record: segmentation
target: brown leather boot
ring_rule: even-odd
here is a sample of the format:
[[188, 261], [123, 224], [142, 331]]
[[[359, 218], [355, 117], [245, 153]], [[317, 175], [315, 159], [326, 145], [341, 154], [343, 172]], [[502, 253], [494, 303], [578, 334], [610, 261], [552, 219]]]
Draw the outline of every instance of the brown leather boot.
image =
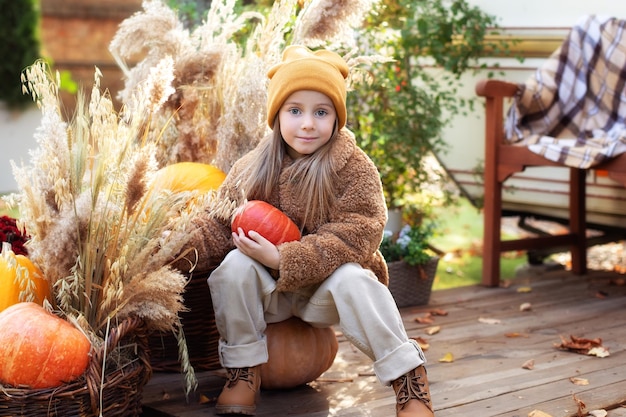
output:
[[402, 376], [392, 382], [393, 389], [396, 393], [396, 409], [397, 417], [434, 417], [434, 413], [429, 390], [429, 386], [425, 366], [420, 366]]
[[260, 396], [260, 366], [244, 368], [227, 368], [227, 381], [222, 391], [217, 400], [215, 408], [218, 415], [232, 414], [249, 415], [256, 415], [256, 402]]

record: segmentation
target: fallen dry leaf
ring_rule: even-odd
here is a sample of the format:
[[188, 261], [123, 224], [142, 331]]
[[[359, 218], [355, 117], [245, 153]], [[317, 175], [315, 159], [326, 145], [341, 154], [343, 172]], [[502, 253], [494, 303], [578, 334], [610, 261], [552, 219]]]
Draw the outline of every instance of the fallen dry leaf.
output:
[[429, 346], [429, 344], [427, 340], [423, 338], [419, 337], [413, 337], [412, 339], [416, 341], [422, 350], [424, 351], [428, 350]]
[[528, 417], [552, 417], [551, 415], [539, 410], [532, 410], [528, 415]]
[[454, 362], [454, 358], [452, 353], [448, 352], [444, 355], [444, 356], [439, 359], [439, 362], [446, 363], [450, 363]]
[[505, 333], [505, 337], [511, 338], [522, 337], [528, 338], [529, 336], [528, 334], [524, 333], [514, 332], [510, 332], [512, 333]]
[[501, 281], [499, 286], [502, 288], [509, 288], [512, 284], [511, 280], [503, 280], [505, 281]]
[[598, 347], [602, 347], [602, 339], [599, 338], [593, 339], [580, 338], [575, 336], [570, 336], [570, 341], [566, 340], [562, 335], [561, 338], [561, 344], [559, 345], [555, 344], [555, 347], [559, 348], [559, 349], [571, 351], [576, 353], [583, 354], [587, 355], [592, 348]]
[[573, 384], [580, 386], [584, 386], [589, 385], [589, 381], [587, 379], [576, 377], [571, 377], [570, 380]]
[[531, 360], [527, 360], [522, 366], [523, 369], [532, 370], [534, 369], [534, 359], [529, 359]]
[[521, 312], [522, 311], [530, 311], [532, 310], [532, 306], [531, 303], [525, 302], [527, 303], [522, 303], [519, 308]]
[[421, 324], [432, 324], [434, 321], [430, 315], [426, 315], [428, 316], [417, 317], [413, 320]]
[[429, 327], [424, 330], [426, 334], [431, 335], [438, 334], [441, 328], [440, 326], [432, 326], [430, 327]]
[[572, 394], [572, 396], [577, 405], [578, 411], [578, 415], [581, 416], [584, 414], [586, 408], [586, 404], [581, 400], [574, 394]]
[[588, 416], [593, 417], [605, 417], [608, 415], [607, 411], [603, 409], [598, 409], [600, 410], [593, 410], [588, 412]]
[[608, 349], [602, 346], [597, 346], [599, 347], [594, 347], [590, 349], [587, 353], [587, 355], [591, 356], [595, 356], [601, 358], [610, 356]]
[[595, 297], [600, 299], [604, 299], [604, 298], [608, 297], [608, 293], [605, 292], [600, 290], [595, 293]]
[[200, 394], [199, 399], [199, 403], [202, 404], [207, 404], [213, 401], [205, 395], [204, 394]]
[[502, 322], [498, 319], [490, 318], [479, 317], [478, 320], [480, 322], [486, 324], [499, 324]]
[[532, 292], [532, 287], [528, 286], [522, 286], [524, 287], [520, 287], [515, 290], [519, 293], [527, 293]]
[[430, 313], [431, 314], [434, 316], [447, 316], [448, 314], [449, 313], [445, 310], [441, 309], [433, 309], [435, 310], [431, 310]]

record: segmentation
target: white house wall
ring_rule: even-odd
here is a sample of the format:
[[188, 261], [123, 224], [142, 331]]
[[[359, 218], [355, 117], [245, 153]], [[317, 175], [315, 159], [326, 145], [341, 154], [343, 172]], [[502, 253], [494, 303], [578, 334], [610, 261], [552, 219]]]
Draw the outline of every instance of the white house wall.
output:
[[34, 136], [35, 131], [41, 122], [41, 112], [34, 105], [26, 111], [10, 111], [0, 108], [0, 194], [16, 191], [17, 185], [12, 172], [11, 161], [19, 165], [29, 163], [29, 149], [33, 149], [37, 146]]

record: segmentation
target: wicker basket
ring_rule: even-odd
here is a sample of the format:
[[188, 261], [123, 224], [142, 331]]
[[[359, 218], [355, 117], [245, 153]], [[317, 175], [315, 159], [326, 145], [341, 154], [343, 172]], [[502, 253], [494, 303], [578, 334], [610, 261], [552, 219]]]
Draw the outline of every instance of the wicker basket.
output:
[[[216, 327], [213, 306], [207, 280], [212, 270], [205, 272], [191, 275], [184, 294], [186, 311], [181, 314], [181, 320], [189, 354], [191, 364], [196, 371], [220, 369], [221, 365], [219, 361], [218, 348], [219, 334]], [[181, 365], [179, 360], [177, 340], [171, 332], [153, 334], [149, 340], [151, 366], [154, 371], [169, 372], [181, 372]]]
[[426, 264], [412, 266], [403, 261], [388, 262], [389, 278], [389, 289], [393, 296], [398, 307], [403, 307], [423, 305], [428, 304], [430, 297], [433, 283], [436, 273], [439, 257], [432, 257]]
[[[106, 346], [95, 351], [84, 375], [72, 382], [54, 388], [36, 389], [0, 387], [0, 416], [55, 417], [95, 417], [102, 415], [109, 417], [132, 417], [141, 415], [142, 411], [141, 403], [143, 388], [150, 378], [151, 370], [147, 350], [147, 338], [143, 331], [141, 319], [128, 319], [111, 330]], [[102, 362], [104, 357], [110, 358], [117, 357], [118, 352], [125, 359], [126, 366], [121, 367], [112, 360], [107, 360], [107, 369], [102, 384]]]

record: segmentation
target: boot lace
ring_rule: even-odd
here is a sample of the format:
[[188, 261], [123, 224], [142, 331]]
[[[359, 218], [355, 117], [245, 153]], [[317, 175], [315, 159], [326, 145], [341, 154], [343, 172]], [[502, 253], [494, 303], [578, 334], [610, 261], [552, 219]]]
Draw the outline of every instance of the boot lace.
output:
[[394, 382], [394, 386], [396, 389], [397, 404], [402, 408], [410, 399], [417, 399], [423, 403], [432, 411], [431, 401], [429, 393], [424, 390], [425, 383], [421, 381], [421, 376], [412, 372], [399, 378]]
[[254, 372], [248, 367], [244, 368], [227, 368], [227, 385], [229, 389], [236, 385], [239, 380], [241, 380], [247, 383], [251, 386], [253, 386], [254, 380]]

